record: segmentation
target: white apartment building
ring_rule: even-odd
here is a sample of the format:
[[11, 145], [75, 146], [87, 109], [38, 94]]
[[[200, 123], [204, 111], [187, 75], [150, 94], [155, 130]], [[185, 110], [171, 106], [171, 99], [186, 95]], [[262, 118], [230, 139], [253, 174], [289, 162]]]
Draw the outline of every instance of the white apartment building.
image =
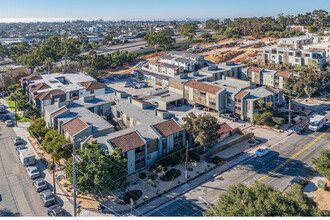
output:
[[198, 64], [194, 61], [189, 59], [183, 58], [175, 57], [168, 55], [163, 55], [159, 57], [159, 60], [160, 62], [174, 65], [178, 66], [183, 67], [185, 71], [193, 71], [195, 68], [195, 64]]
[[313, 39], [312, 37], [308, 37], [304, 36], [305, 37], [299, 37], [283, 38], [278, 40], [278, 45], [281, 47], [296, 49], [302, 49], [304, 44], [305, 45], [311, 44], [313, 43]]
[[330, 41], [326, 42], [324, 42], [313, 44], [303, 46], [303, 49], [313, 51], [318, 51], [323, 52], [323, 51], [325, 52], [325, 56], [328, 58], [330, 58]]

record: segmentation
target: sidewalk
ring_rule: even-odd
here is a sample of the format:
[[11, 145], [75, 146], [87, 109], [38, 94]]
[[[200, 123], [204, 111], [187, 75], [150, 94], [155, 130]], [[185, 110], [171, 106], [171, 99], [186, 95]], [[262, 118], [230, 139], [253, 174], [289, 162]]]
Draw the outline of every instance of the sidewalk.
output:
[[[26, 122], [22, 123], [18, 123], [18, 125], [14, 127], [13, 128], [13, 129], [17, 136], [21, 137], [25, 142], [26, 143], [26, 147], [30, 149], [35, 153], [36, 157], [36, 165], [41, 172], [42, 176], [48, 184], [50, 189], [53, 191], [53, 176], [51, 171], [47, 169], [40, 159], [40, 157], [32, 146], [29, 140], [28, 141], [29, 134], [27, 130], [30, 124], [29, 122]], [[68, 217], [69, 216], [73, 216], [73, 205], [69, 200], [65, 194], [63, 192], [59, 186], [59, 185], [56, 181], [56, 198], [57, 204], [61, 205], [67, 212]], [[79, 216], [83, 217], [94, 216], [105, 216], [104, 214], [93, 212], [86, 210], [82, 210], [82, 211]], [[12, 112], [11, 117], [13, 117], [14, 111], [9, 108], [7, 102], [2, 103], [7, 106], [8, 111]], [[38, 201], [36, 202], [40, 202], [42, 201]], [[111, 215], [106, 215], [109, 216]]]

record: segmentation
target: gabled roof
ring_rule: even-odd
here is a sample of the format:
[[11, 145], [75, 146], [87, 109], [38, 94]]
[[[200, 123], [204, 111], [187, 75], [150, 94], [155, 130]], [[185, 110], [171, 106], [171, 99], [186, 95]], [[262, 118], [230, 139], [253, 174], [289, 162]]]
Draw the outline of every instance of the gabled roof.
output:
[[38, 95], [39, 100], [46, 100], [51, 99], [53, 95], [57, 95], [64, 94], [66, 93], [62, 90], [49, 90], [51, 91], [44, 92], [40, 95]]
[[68, 110], [68, 108], [66, 107], [62, 107], [64, 108], [57, 109], [55, 112], [51, 113], [51, 116], [52, 118]]
[[145, 145], [145, 143], [144, 141], [139, 134], [135, 131], [128, 133], [114, 138], [107, 140], [116, 148], [118, 147], [121, 148], [123, 153]]
[[220, 128], [217, 132], [217, 134], [224, 134], [229, 132], [233, 129], [225, 122], [220, 122], [217, 124], [220, 124]]
[[213, 94], [215, 94], [223, 88], [216, 86], [215, 86], [208, 84], [207, 84], [193, 80], [191, 80], [184, 84], [184, 86], [185, 86], [200, 90], [206, 92]]
[[275, 75], [275, 76], [287, 78], [293, 73], [288, 71], [282, 71], [280, 70], [276, 72]]
[[172, 119], [152, 125], [162, 136], [162, 137], [166, 137], [179, 132], [183, 130], [181, 126], [180, 126]]
[[73, 136], [84, 129], [88, 127], [89, 127], [89, 125], [79, 117], [77, 117], [69, 121], [62, 126], [64, 132], [68, 132], [70, 136]]
[[38, 84], [33, 84], [29, 85], [30, 89], [32, 92], [35, 91], [46, 89], [51, 88], [48, 84], [44, 83], [36, 83]]
[[85, 87], [87, 91], [95, 90], [100, 89], [108, 87], [106, 86], [102, 83], [93, 81], [85, 81], [87, 82], [83, 82], [79, 83], [81, 84], [81, 86]]
[[255, 67], [253, 66], [249, 68], [248, 71], [259, 72], [264, 69], [260, 67]]
[[235, 98], [240, 99], [241, 99], [247, 94], [249, 93], [243, 90], [242, 90], [237, 94], [236, 93]]
[[279, 94], [279, 91], [275, 89], [268, 86], [266, 86], [266, 89], [276, 94]]

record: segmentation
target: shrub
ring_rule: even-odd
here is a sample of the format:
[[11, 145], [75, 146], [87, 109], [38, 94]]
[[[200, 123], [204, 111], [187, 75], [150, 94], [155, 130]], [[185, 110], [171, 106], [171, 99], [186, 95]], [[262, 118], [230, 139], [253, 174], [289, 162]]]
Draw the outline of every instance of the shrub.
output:
[[181, 171], [173, 168], [173, 169], [170, 170], [166, 172], [164, 176], [162, 177], [161, 178], [162, 181], [172, 181], [173, 178], [173, 180], [181, 175]]
[[211, 163], [216, 164], [214, 165], [220, 166], [222, 162], [222, 159], [218, 156], [214, 156], [216, 157], [211, 158]]
[[149, 179], [154, 180], [156, 179], [157, 175], [154, 173], [153, 173], [149, 175]]
[[68, 185], [69, 184], [65, 182], [64, 184], [63, 182], [63, 187], [67, 187]]
[[134, 190], [130, 191], [129, 190], [126, 194], [125, 192], [124, 198], [123, 200], [125, 204], [130, 204], [130, 198], [131, 200], [131, 197], [134, 202], [139, 199], [142, 195], [142, 191], [140, 190]]
[[275, 127], [273, 128], [279, 129], [281, 127], [279, 126], [281, 125], [277, 124], [273, 126]]
[[276, 124], [280, 126], [284, 124], [285, 123], [285, 119], [281, 117], [272, 117], [271, 120]]
[[140, 174], [139, 172], [139, 177], [140, 179], [144, 179], [146, 177], [146, 173], [142, 172]]

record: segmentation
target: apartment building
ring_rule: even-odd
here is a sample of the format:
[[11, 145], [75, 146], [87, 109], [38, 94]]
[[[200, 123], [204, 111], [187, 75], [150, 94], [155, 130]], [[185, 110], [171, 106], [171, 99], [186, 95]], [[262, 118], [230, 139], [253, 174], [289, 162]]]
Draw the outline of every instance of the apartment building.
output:
[[330, 41], [326, 41], [328, 42], [324, 42], [313, 44], [303, 46], [304, 51], [305, 50], [316, 51], [325, 52], [325, 56], [328, 58], [330, 58]]
[[64, 101], [72, 99], [79, 99], [79, 97], [86, 97], [92, 95], [98, 95], [105, 94], [105, 90], [106, 86], [101, 83], [97, 82], [94, 78], [82, 73], [54, 73], [52, 74], [42, 74], [38, 76], [29, 76], [21, 79], [21, 82], [26, 94], [28, 95], [29, 103], [33, 106], [40, 109], [41, 113], [43, 112], [43, 107], [45, 106], [54, 104], [57, 101]]
[[222, 79], [225, 75], [226, 76], [237, 78], [242, 78], [241, 76], [242, 68], [246, 67], [246, 65], [244, 64], [238, 64], [234, 62], [225, 62], [214, 66], [210, 66], [203, 68], [202, 67], [199, 71], [198, 70], [199, 74], [211, 76], [208, 79], [210, 82]]
[[175, 65], [166, 63], [162, 63], [158, 61], [149, 61], [149, 62], [142, 66], [142, 70], [148, 71], [156, 74], [163, 75], [168, 77], [172, 77], [177, 76], [184, 73], [184, 68], [180, 66]]
[[293, 72], [277, 70], [270, 70], [259, 67], [255, 67], [251, 66], [253, 67], [243, 68], [242, 71], [242, 77], [243, 79], [251, 81], [257, 84], [257, 85], [273, 87], [274, 88], [283, 90], [284, 89], [285, 79], [291, 77], [293, 77]]
[[278, 40], [278, 44], [280, 47], [296, 49], [302, 49], [304, 45], [312, 44], [313, 43], [313, 39], [310, 37], [302, 36], [304, 37], [299, 37], [283, 38]]
[[261, 52], [258, 53], [258, 61], [261, 63], [265, 64], [269, 63], [278, 64], [289, 63], [292, 65], [315, 65], [322, 69], [326, 62], [325, 51], [314, 51], [295, 49], [276, 47], [264, 47]]
[[184, 70], [189, 72], [195, 70], [195, 65], [197, 65], [198, 64], [194, 61], [189, 59], [179, 57], [175, 57], [170, 55], [162, 55], [160, 56], [159, 57], [159, 62], [170, 64], [178, 66], [183, 67]]
[[178, 51], [171, 51], [169, 54], [169, 55], [177, 58], [181, 58], [188, 59], [194, 61], [197, 65], [202, 66], [205, 64], [204, 56], [203, 55], [199, 55], [197, 54], [184, 52]]

